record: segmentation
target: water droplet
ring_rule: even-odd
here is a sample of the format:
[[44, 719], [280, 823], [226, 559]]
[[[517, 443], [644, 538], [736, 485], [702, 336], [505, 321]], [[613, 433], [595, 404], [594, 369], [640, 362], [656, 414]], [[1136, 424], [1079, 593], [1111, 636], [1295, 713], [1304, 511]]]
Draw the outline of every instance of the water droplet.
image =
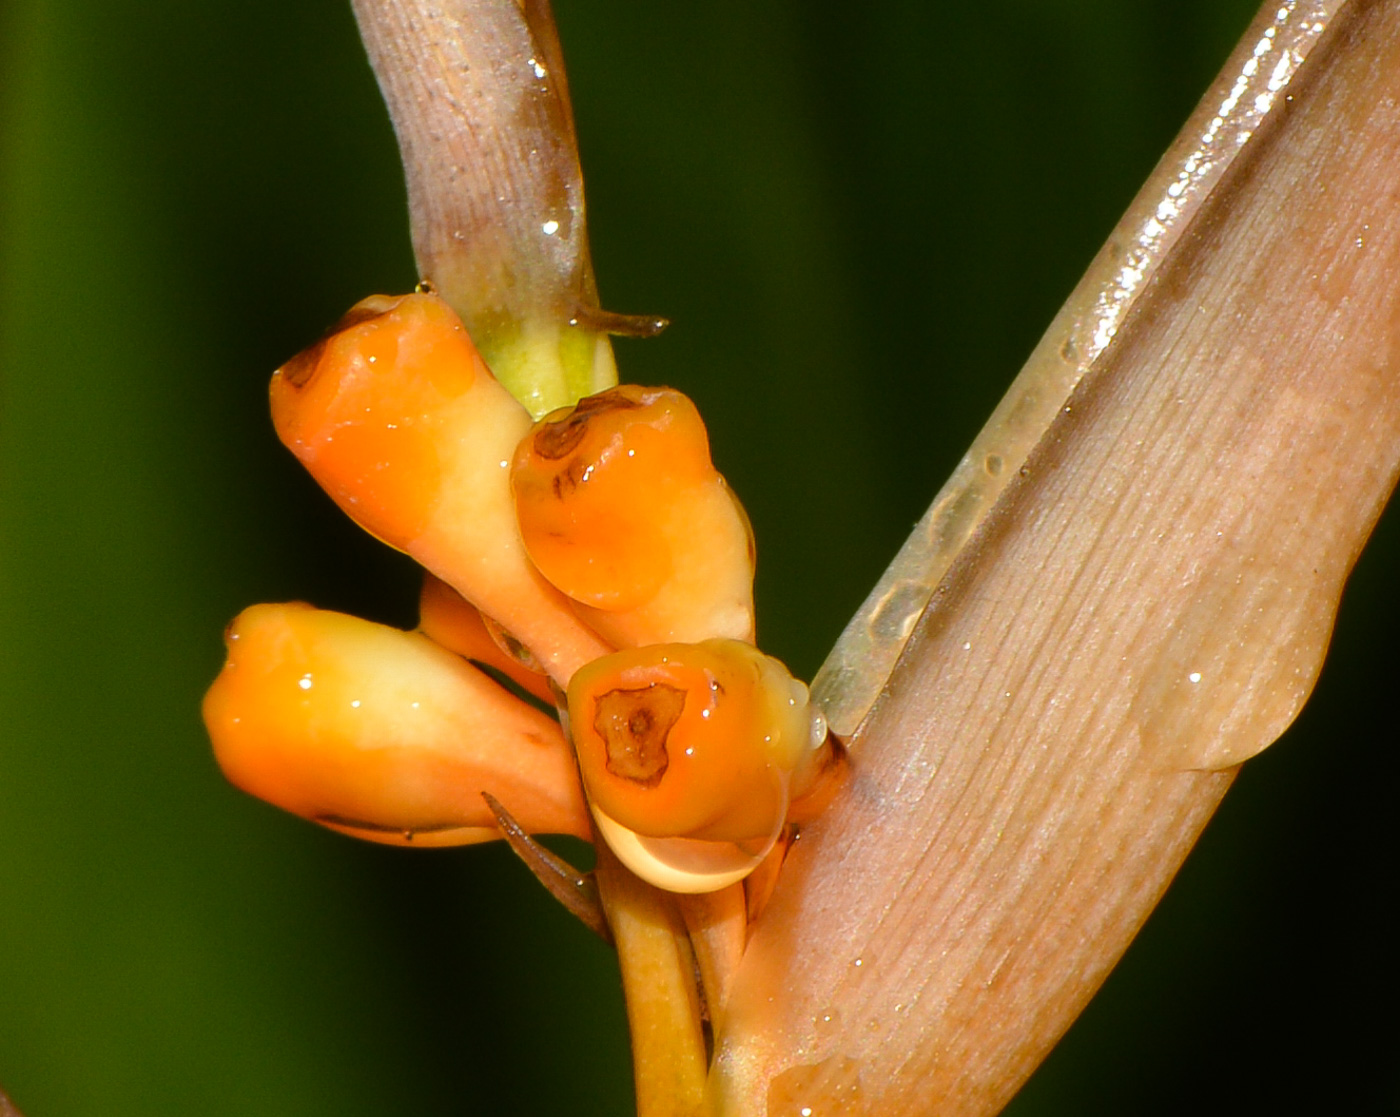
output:
[[774, 1077], [769, 1086], [766, 1110], [768, 1117], [832, 1117], [857, 1112], [862, 1093], [859, 1064], [855, 1059], [837, 1055], [813, 1064], [804, 1064], [790, 1067]]
[[869, 623], [870, 629], [875, 638], [884, 641], [903, 641], [908, 637], [930, 599], [930, 588], [924, 583], [905, 581], [894, 584], [875, 608]]
[[1346, 565], [1340, 559], [1316, 575], [1313, 562], [1299, 563], [1293, 555], [1261, 549], [1242, 549], [1232, 561], [1216, 566], [1185, 602], [1176, 604], [1174, 622], [1164, 630], [1155, 653], [1145, 664], [1130, 708], [1145, 747], [1158, 751], [1164, 762], [1183, 769], [1221, 770], [1240, 764], [1271, 744], [1293, 720], [1314, 685], [1330, 635]]
[[814, 1022], [815, 1029], [819, 1035], [834, 1034], [839, 1026], [840, 1020], [839, 1012], [835, 1009], [827, 1009], [816, 1016]]

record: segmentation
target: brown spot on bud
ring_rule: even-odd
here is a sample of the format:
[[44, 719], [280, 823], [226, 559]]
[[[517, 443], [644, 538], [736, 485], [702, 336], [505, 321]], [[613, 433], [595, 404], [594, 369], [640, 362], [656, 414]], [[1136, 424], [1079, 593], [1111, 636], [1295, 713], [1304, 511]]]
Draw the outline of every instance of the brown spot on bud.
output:
[[481, 619], [488, 634], [502, 652], [528, 669], [537, 673], [544, 674], [544, 668], [531, 651], [512, 634], [491, 617], [484, 613], [480, 613]]
[[580, 460], [576, 458], [562, 471], [555, 474], [552, 483], [552, 488], [555, 498], [561, 500], [566, 500], [573, 494], [584, 479], [586, 472]]
[[314, 377], [327, 344], [325, 338], [292, 358], [278, 369], [278, 373], [284, 382], [296, 389], [306, 386]]
[[354, 305], [325, 333], [328, 338], [366, 322], [380, 317], [396, 308], [403, 300], [403, 296], [376, 295], [367, 297]]
[[586, 435], [588, 423], [594, 415], [611, 410], [639, 408], [641, 404], [629, 398], [617, 387], [580, 400], [568, 415], [557, 421], [545, 421], [535, 433], [533, 441], [535, 452], [546, 460], [559, 460], [574, 450]]
[[390, 312], [402, 301], [402, 297], [377, 295], [368, 297], [356, 304], [324, 333], [319, 341], [292, 358], [278, 369], [281, 379], [292, 387], [298, 389], [306, 386], [314, 377], [329, 340], [340, 333]]
[[669, 733], [681, 716], [685, 701], [685, 690], [660, 683], [637, 689], [616, 689], [598, 696], [593, 726], [606, 745], [606, 769], [615, 775], [649, 788], [658, 785], [670, 764], [666, 746]]

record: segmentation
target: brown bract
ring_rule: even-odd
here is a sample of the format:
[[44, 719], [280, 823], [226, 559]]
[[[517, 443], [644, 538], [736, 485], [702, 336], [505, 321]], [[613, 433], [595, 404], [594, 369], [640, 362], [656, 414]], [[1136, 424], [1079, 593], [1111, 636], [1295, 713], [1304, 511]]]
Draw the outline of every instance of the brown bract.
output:
[[[1316, 679], [1344, 581], [1396, 480], [1400, 440], [1400, 3], [1355, 0], [1345, 5], [1269, 4], [1190, 126], [1200, 135], [1242, 76], [1263, 75], [1249, 95], [1275, 98], [1188, 226], [949, 569], [880, 700], [851, 745], [852, 777], [844, 795], [796, 842], [731, 988], [712, 1086], [723, 1114], [990, 1114], [999, 1111], [1081, 1010], [1154, 905], [1232, 780], [1234, 766], [1273, 742], [1297, 713]], [[1304, 19], [1329, 24], [1287, 84], [1268, 84], [1271, 70], [1288, 75], [1285, 41]], [[1162, 164], [1144, 194], [1176, 180], [1181, 166]]]

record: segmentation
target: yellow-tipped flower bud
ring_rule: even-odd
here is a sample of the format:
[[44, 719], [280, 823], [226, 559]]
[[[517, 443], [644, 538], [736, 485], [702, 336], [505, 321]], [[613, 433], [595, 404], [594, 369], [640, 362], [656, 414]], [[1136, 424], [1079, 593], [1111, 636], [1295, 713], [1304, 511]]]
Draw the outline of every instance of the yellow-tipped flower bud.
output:
[[279, 369], [270, 384], [273, 419], [280, 438], [347, 514], [383, 541], [406, 552], [450, 584], [523, 643], [562, 686], [578, 666], [612, 649], [579, 619], [527, 559], [516, 526], [508, 474], [515, 447], [531, 426], [528, 412], [491, 376], [458, 318], [438, 296], [420, 293], [397, 297], [373, 296], [354, 306], [332, 334]]
[[244, 790], [303, 817], [356, 836], [393, 844], [459, 845], [500, 836], [481, 792], [497, 797], [527, 830], [589, 836], [590, 830], [571, 752], [557, 724], [427, 637], [298, 603], [254, 606], [239, 614], [226, 633], [228, 660], [204, 700], [203, 713], [217, 759], [228, 779]]
[[754, 629], [752, 592], [753, 546], [746, 515], [711, 462], [704, 424], [691, 401], [672, 389], [619, 385], [545, 417], [518, 446], [511, 475], [520, 532], [530, 558], [549, 581], [576, 602], [580, 616], [618, 647], [724, 638], [752, 641]]
[[806, 685], [792, 678], [780, 662], [737, 640], [709, 640], [696, 644], [669, 644], [622, 651], [590, 663], [576, 674], [567, 692], [570, 726], [593, 813], [603, 836], [627, 867], [657, 886], [680, 892], [714, 891], [746, 876], [768, 852], [787, 820], [790, 803], [810, 791], [830, 757], [824, 719], [809, 705]]

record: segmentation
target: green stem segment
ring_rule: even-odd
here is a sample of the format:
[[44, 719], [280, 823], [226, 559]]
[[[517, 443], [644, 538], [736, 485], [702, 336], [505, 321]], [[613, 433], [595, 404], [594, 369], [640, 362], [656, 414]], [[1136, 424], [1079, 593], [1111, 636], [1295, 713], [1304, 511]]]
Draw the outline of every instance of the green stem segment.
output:
[[637, 1117], [704, 1117], [707, 1061], [695, 979], [696, 968], [687, 933], [671, 896], [645, 883], [621, 865], [605, 844], [599, 841], [595, 876], [618, 950], [631, 1033], [637, 1101]]
[[527, 408], [535, 420], [558, 408], [571, 406], [582, 398], [616, 385], [618, 378], [610, 340], [607, 334], [549, 317], [535, 317], [493, 325], [477, 325], [472, 339], [499, 381]]

